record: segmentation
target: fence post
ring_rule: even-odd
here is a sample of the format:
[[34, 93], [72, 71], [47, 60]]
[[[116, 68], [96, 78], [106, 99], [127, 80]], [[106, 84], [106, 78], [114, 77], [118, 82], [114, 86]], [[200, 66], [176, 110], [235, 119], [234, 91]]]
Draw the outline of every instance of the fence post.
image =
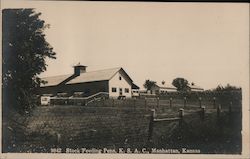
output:
[[232, 106], [233, 104], [231, 100], [229, 107], [229, 120], [231, 123], [232, 115]]
[[184, 109], [186, 106], [186, 102], [187, 98], [185, 96], [184, 98]]
[[104, 102], [102, 102], [103, 106], [105, 106], [105, 99], [103, 98], [100, 99]]
[[200, 117], [203, 122], [205, 118], [205, 106], [202, 106], [201, 108], [201, 112]]
[[155, 109], [151, 109], [151, 113], [149, 126], [148, 133], [148, 142], [152, 142], [153, 129], [154, 123], [154, 119], [156, 115], [155, 113]]
[[215, 110], [216, 107], [216, 97], [213, 97], [213, 106]]
[[114, 102], [115, 102], [114, 98], [112, 98], [112, 105], [114, 108]]
[[133, 103], [134, 105], [134, 111], [136, 107], [135, 108], [136, 103], [136, 99], [135, 98]]
[[159, 108], [159, 97], [157, 97], [157, 108]]
[[179, 126], [182, 126], [184, 114], [184, 110], [185, 109], [181, 108], [179, 110], [179, 118], [180, 118], [179, 122]]
[[220, 103], [217, 107], [217, 126], [219, 127], [219, 131], [222, 131], [223, 124], [221, 122], [221, 117], [220, 119], [221, 114], [220, 116], [221, 112], [221, 107]]
[[61, 134], [57, 133], [56, 132], [57, 141], [57, 145], [59, 145], [61, 141]]
[[219, 120], [221, 111], [221, 106], [220, 103], [217, 107], [217, 117]]
[[121, 106], [124, 107], [125, 103], [125, 102], [124, 98], [121, 99], [122, 103], [121, 101]]
[[231, 100], [229, 107], [229, 113], [232, 113], [232, 109], [233, 103]]
[[170, 108], [172, 108], [172, 96], [170, 99]]
[[145, 110], [147, 110], [147, 105], [146, 96], [145, 99]]
[[202, 101], [201, 103], [202, 98], [200, 96], [199, 99], [199, 105], [201, 109], [201, 107]]

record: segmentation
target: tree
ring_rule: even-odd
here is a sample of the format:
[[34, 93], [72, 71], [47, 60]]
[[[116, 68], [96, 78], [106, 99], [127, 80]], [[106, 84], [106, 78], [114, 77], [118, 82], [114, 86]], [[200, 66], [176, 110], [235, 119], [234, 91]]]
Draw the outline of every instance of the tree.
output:
[[177, 91], [187, 91], [188, 89], [188, 81], [186, 79], [182, 78], [176, 78], [172, 81], [172, 85], [176, 87], [177, 89]]
[[154, 81], [152, 81], [148, 79], [148, 81], [147, 79], [143, 85], [145, 89], [150, 90], [151, 90], [152, 87], [156, 85], [156, 82]]
[[50, 45], [45, 38], [44, 30], [50, 26], [38, 17], [42, 14], [41, 13], [37, 13], [32, 9], [5, 9], [2, 11], [3, 41], [3, 50], [2, 63], [3, 71], [2, 75], [3, 103], [3, 109], [5, 110], [11, 107], [15, 109], [20, 112], [26, 112], [30, 110], [35, 106], [35, 90], [39, 87], [41, 82], [43, 82], [38, 76], [40, 73], [45, 71], [47, 66], [45, 60], [46, 58], [50, 58], [55, 59], [55, 53]]
[[239, 87], [233, 86], [229, 84], [227, 84], [224, 88], [222, 85], [218, 85], [214, 90], [215, 91], [221, 92], [222, 91], [226, 92], [227, 90], [227, 92], [232, 91], [239, 91], [242, 89]]

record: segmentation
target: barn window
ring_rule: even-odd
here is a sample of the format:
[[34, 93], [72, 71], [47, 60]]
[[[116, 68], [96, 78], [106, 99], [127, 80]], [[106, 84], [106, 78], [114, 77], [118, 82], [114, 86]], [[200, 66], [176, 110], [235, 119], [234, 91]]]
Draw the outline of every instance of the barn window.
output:
[[119, 76], [119, 80], [122, 80], [122, 78], [123, 77]]
[[125, 93], [129, 93], [129, 89], [127, 88], [125, 88]]
[[117, 89], [113, 87], [112, 88], [112, 92], [117, 92]]

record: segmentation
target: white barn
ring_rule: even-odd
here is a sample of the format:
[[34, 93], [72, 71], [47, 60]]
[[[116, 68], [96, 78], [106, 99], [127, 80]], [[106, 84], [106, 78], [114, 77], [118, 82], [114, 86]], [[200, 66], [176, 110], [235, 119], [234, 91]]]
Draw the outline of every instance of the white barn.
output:
[[177, 88], [172, 85], [164, 83], [166, 82], [164, 81], [163, 81], [159, 84], [156, 83], [155, 86], [154, 85], [151, 89], [151, 92], [154, 94], [164, 94], [168, 92], [176, 92], [177, 90]]
[[190, 86], [190, 83], [188, 86], [190, 91], [195, 92], [201, 92], [205, 90], [201, 87], [199, 86], [198, 86], [193, 83], [192, 82]]
[[69, 96], [79, 92], [85, 97], [101, 92], [105, 92], [109, 93], [109, 97], [116, 98], [120, 96], [129, 98], [132, 97], [132, 91], [133, 81], [123, 68], [120, 67], [102, 70], [88, 72], [86, 69], [87, 66], [85, 66], [78, 64], [80, 65], [74, 66], [74, 72], [72, 75], [58, 76], [43, 78], [44, 81], [47, 81], [47, 83], [41, 85], [39, 90], [40, 94], [51, 94], [55, 95], [61, 93], [65, 93]]

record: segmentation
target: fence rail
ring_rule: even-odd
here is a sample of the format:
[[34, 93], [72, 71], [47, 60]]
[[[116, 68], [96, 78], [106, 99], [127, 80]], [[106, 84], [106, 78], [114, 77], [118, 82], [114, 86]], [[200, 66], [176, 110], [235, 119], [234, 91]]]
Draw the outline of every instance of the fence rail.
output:
[[88, 97], [51, 97], [50, 100], [50, 105], [83, 105], [81, 106], [88, 105], [90, 103], [101, 100], [102, 99], [107, 99], [109, 94], [106, 92], [100, 92], [98, 93], [97, 93]]
[[172, 97], [168, 99], [152, 98], [136, 99], [127, 99], [121, 100], [115, 99], [111, 99], [107, 97], [107, 94], [99, 93], [101, 94], [96, 94], [95, 96], [91, 96], [91, 98], [51, 98], [51, 105], [77, 105], [81, 106], [102, 107], [113, 107], [119, 109], [129, 109], [138, 110], [143, 109], [147, 111], [154, 109], [158, 112], [164, 112], [168, 110], [169, 109], [174, 109], [183, 108], [188, 110], [189, 109], [195, 110], [196, 109], [203, 109], [203, 107], [206, 107], [206, 109], [218, 109], [219, 104], [221, 108], [226, 109], [230, 107], [231, 111], [232, 109], [241, 110], [241, 105], [237, 104], [241, 102], [237, 102], [229, 101], [230, 104], [226, 105], [224, 105], [220, 103], [214, 98], [211, 100], [205, 100], [201, 98], [198, 98], [198, 101], [190, 101], [186, 98], [181, 99], [183, 100], [172, 98]]

